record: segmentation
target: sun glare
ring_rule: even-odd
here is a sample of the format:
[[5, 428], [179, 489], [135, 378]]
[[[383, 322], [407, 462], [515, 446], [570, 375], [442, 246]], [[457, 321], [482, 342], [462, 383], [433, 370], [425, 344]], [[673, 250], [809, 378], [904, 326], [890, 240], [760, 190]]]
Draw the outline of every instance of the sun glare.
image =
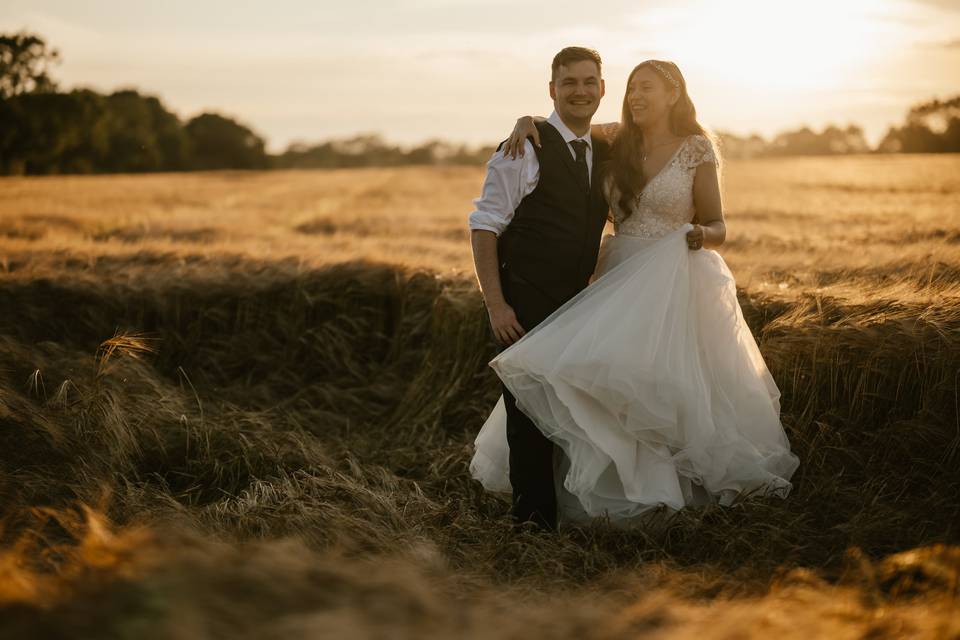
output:
[[678, 59], [740, 86], [759, 86], [772, 89], [823, 89], [848, 83], [867, 68], [884, 48], [883, 23], [873, 19], [885, 3], [881, 0], [809, 0], [803, 4], [745, 0], [737, 2], [704, 3], [695, 23], [686, 23], [670, 29], [661, 43], [667, 51], [676, 52]]

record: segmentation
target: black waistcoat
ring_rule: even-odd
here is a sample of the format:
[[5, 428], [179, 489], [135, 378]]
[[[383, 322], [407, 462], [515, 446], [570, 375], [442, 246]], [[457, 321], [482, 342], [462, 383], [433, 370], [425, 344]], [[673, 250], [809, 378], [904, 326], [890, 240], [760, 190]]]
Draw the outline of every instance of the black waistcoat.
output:
[[591, 187], [581, 184], [572, 152], [557, 130], [546, 121], [536, 124], [542, 145], [537, 151], [540, 170], [537, 188], [520, 202], [511, 221], [498, 238], [498, 256], [502, 272], [525, 280], [558, 303], [562, 303], [584, 288], [595, 268], [608, 208], [600, 187], [599, 167], [607, 158], [610, 145], [593, 139], [593, 150]]

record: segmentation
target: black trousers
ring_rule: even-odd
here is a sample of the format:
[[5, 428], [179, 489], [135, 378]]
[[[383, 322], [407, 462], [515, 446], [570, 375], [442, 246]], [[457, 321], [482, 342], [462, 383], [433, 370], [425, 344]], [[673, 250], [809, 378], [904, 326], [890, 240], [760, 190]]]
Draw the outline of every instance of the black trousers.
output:
[[[557, 505], [553, 463], [555, 446], [516, 405], [516, 400], [504, 384], [503, 393], [507, 416], [506, 432], [509, 449], [509, 474], [513, 492], [512, 513], [515, 523], [533, 521], [542, 529], [557, 530]], [[517, 278], [506, 271], [501, 271], [501, 283], [506, 301], [513, 308], [522, 327], [527, 331], [532, 329], [563, 304], [564, 300], [559, 301], [545, 295], [533, 284]], [[578, 287], [567, 299], [579, 291]]]

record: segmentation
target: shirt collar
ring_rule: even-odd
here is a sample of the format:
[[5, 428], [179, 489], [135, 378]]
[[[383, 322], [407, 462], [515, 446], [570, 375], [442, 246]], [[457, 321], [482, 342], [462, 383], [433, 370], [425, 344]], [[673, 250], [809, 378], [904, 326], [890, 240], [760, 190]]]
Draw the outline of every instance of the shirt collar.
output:
[[563, 122], [555, 110], [554, 110], [546, 121], [556, 128], [565, 142], [569, 144], [572, 140], [581, 139], [587, 142], [589, 148], [592, 150], [592, 138], [589, 130], [585, 135], [581, 137], [574, 134]]

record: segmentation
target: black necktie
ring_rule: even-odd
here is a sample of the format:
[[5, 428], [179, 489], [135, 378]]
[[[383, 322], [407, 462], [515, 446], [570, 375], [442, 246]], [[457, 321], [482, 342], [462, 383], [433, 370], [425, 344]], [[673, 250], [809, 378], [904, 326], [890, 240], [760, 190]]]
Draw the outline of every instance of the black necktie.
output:
[[573, 148], [576, 154], [575, 161], [578, 173], [582, 183], [587, 190], [590, 186], [589, 171], [586, 159], [586, 151], [588, 144], [585, 140], [579, 139], [575, 139], [569, 143]]

